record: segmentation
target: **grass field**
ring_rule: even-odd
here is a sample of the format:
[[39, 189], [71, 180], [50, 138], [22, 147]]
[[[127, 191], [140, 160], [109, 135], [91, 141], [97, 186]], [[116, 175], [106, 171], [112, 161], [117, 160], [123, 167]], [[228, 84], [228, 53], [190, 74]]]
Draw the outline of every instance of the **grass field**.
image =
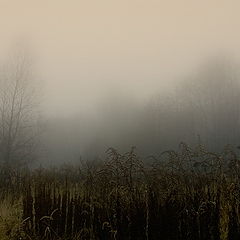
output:
[[1, 185], [0, 223], [0, 240], [17, 239], [77, 239], [164, 239], [195, 240], [208, 239], [240, 239], [240, 162], [238, 156], [228, 147], [220, 154], [208, 152], [203, 146], [199, 145], [194, 149], [190, 149], [186, 144], [181, 144], [178, 152], [172, 151], [167, 151], [157, 158], [153, 157], [143, 161], [133, 148], [128, 153], [120, 154], [114, 149], [107, 150], [107, 158], [103, 161], [82, 162], [77, 166], [66, 165], [56, 169], [45, 169], [13, 171], [2, 171], [4, 181]]

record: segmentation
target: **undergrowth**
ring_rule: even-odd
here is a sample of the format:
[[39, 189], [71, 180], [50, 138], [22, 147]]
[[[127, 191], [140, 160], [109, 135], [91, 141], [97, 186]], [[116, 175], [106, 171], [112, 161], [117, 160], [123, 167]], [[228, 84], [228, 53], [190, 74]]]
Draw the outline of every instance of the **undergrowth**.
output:
[[[104, 161], [82, 162], [77, 166], [66, 165], [57, 169], [40, 169], [29, 171], [25, 170], [17, 173], [18, 181], [16, 190], [16, 171], [8, 178], [7, 192], [2, 185], [2, 203], [0, 207], [0, 239], [51, 239], [56, 240], [71, 239], [75, 240], [86, 239], [92, 240], [103, 239], [154, 239], [205, 240], [218, 239], [222, 240], [233, 239], [240, 239], [240, 162], [238, 156], [228, 145], [222, 153], [213, 153], [206, 150], [203, 146], [198, 145], [194, 150], [182, 142], [178, 151], [166, 151], [160, 156], [142, 160], [136, 153], [134, 148], [125, 154], [121, 154], [112, 148], [107, 151], [107, 157]], [[11, 199], [6, 201], [6, 195]]]

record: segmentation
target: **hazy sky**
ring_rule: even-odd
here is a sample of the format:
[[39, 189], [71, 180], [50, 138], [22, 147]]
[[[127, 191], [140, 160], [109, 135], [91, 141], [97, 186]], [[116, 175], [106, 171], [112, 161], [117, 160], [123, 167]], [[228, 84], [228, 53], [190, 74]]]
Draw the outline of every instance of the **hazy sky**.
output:
[[240, 55], [240, 0], [234, 0], [200, 0], [69, 0], [0, 0], [0, 54], [2, 59], [16, 47], [23, 46], [31, 51], [35, 59], [40, 79], [44, 81], [45, 91], [45, 104], [47, 113], [52, 116], [74, 114], [78, 112], [93, 112], [99, 105], [103, 96], [119, 94], [134, 96], [138, 100], [146, 99], [154, 92], [161, 91], [189, 72], [203, 60], [209, 56], [224, 55], [237, 60]]

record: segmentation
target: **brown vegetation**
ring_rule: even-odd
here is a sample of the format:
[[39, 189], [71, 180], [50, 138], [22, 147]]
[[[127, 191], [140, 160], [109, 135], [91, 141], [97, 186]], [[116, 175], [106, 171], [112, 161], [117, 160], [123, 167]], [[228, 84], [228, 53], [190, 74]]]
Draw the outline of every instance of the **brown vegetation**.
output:
[[16, 200], [22, 199], [22, 203], [18, 208], [21, 219], [12, 223], [15, 227], [5, 229], [8, 222], [1, 219], [0, 225], [7, 237], [0, 239], [43, 239], [162, 239], [222, 239], [240, 239], [240, 198], [239, 191], [240, 163], [237, 155], [228, 147], [220, 154], [208, 152], [201, 144], [194, 149], [190, 149], [187, 145], [181, 143], [179, 152], [171, 151], [166, 151], [158, 158], [151, 157], [148, 161], [142, 161], [136, 154], [134, 147], [127, 154], [119, 154], [114, 148], [107, 151], [108, 156], [105, 161], [83, 162], [77, 167], [65, 166], [60, 169], [39, 169], [32, 171], [24, 171], [12, 174], [11, 181], [1, 187], [3, 191], [7, 186], [7, 190], [2, 192], [2, 199], [11, 199], [8, 203], [16, 204]]

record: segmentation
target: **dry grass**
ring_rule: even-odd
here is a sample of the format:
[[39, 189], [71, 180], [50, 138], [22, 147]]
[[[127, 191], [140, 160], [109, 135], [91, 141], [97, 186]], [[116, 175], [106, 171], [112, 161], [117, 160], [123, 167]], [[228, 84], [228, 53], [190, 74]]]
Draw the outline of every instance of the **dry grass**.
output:
[[158, 158], [153, 158], [152, 164], [145, 164], [136, 154], [134, 148], [126, 154], [120, 154], [114, 149], [108, 149], [108, 156], [105, 161], [93, 163], [89, 162], [83, 163], [78, 167], [66, 166], [59, 169], [41, 169], [21, 175], [22, 205], [15, 208], [3, 202], [2, 214], [6, 220], [1, 220], [1, 228], [7, 238], [0, 237], [0, 239], [16, 239], [14, 233], [22, 234], [22, 239], [72, 239], [77, 240], [86, 239], [180, 239], [204, 240], [214, 239], [240, 239], [240, 166], [238, 156], [228, 147], [220, 154], [208, 152], [203, 146], [198, 146], [194, 149], [190, 149], [186, 144], [181, 144], [178, 152], [168, 151], [164, 153]]
[[27, 236], [24, 232], [23, 228], [22, 211], [22, 201], [20, 200], [13, 203], [11, 198], [5, 198], [0, 204], [0, 238], [1, 240], [20, 239], [24, 239], [22, 238]]

